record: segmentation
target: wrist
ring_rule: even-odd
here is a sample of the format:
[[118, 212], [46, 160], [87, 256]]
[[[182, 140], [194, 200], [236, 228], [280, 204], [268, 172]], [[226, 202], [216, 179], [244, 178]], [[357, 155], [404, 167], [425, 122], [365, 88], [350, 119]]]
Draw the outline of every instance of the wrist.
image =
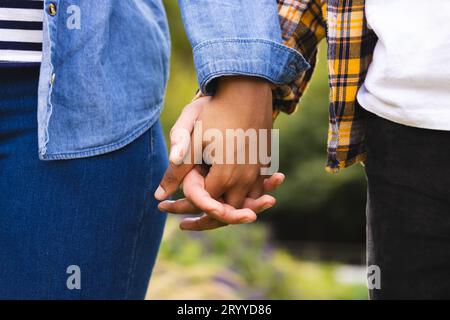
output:
[[252, 93], [267, 93], [271, 92], [270, 82], [262, 78], [245, 76], [226, 76], [218, 79], [218, 85], [216, 93], [216, 96], [226, 93], [239, 93], [239, 92], [251, 94]]
[[238, 108], [249, 108], [253, 109], [270, 108], [272, 111], [272, 92], [270, 82], [262, 78], [243, 76], [228, 76], [218, 79], [218, 86], [214, 98], [219, 99], [223, 101], [227, 101]]

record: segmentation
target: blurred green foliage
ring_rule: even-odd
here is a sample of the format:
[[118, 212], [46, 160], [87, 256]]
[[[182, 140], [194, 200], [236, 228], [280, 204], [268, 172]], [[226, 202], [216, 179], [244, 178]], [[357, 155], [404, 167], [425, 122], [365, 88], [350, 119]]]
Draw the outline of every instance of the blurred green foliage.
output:
[[159, 257], [150, 284], [149, 299], [310, 299], [367, 299], [367, 289], [363, 281], [364, 277], [359, 277], [355, 283], [345, 283], [339, 277], [339, 264], [311, 262], [305, 262], [294, 258], [285, 251], [272, 246], [267, 230], [263, 225], [254, 224], [250, 226], [222, 228], [213, 232], [193, 233], [181, 232], [178, 228], [178, 219], [172, 217], [168, 223]]
[[[199, 299], [265, 298], [272, 299], [367, 299], [366, 289], [363, 284], [344, 284], [339, 282], [336, 271], [341, 266], [337, 263], [306, 262], [298, 260], [289, 253], [273, 244], [296, 243], [301, 252], [303, 241], [351, 243], [364, 243], [364, 223], [365, 182], [362, 167], [355, 166], [336, 175], [325, 173], [328, 106], [328, 88], [324, 44], [322, 44], [318, 66], [312, 82], [295, 115], [280, 115], [275, 124], [280, 130], [280, 171], [286, 174], [286, 182], [276, 194], [278, 205], [262, 216], [263, 222], [250, 225], [229, 227], [218, 231], [202, 233], [189, 233], [178, 231], [176, 218], [170, 219], [150, 287], [150, 298]], [[162, 120], [166, 134], [174, 123], [184, 105], [190, 102], [197, 88], [195, 72], [192, 63], [191, 49], [185, 35], [176, 0], [165, 0], [165, 4], [168, 14], [172, 40], [171, 72]]]

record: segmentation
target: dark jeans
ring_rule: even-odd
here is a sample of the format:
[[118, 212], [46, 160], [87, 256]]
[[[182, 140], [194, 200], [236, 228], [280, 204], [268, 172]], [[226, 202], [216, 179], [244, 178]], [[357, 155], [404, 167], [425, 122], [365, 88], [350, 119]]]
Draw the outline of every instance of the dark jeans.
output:
[[368, 233], [368, 265], [376, 265], [380, 267], [381, 275], [381, 289], [370, 290], [370, 298], [375, 299], [413, 299], [450, 298], [450, 132], [415, 128], [394, 123], [367, 112], [367, 153], [366, 172], [368, 179], [367, 223]]
[[143, 299], [159, 246], [166, 216], [158, 211], [153, 194], [167, 165], [166, 150], [163, 135], [158, 123], [136, 140], [122, 149], [103, 155], [82, 159], [54, 161], [42, 161], [38, 159], [37, 140], [37, 98], [38, 68], [0, 69], [0, 299]]

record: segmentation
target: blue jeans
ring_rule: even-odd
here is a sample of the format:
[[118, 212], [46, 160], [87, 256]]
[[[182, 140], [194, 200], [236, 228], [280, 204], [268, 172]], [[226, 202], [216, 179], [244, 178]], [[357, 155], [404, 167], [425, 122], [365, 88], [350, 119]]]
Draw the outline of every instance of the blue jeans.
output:
[[119, 150], [107, 154], [84, 159], [53, 161], [40, 161], [37, 155], [37, 93], [39, 72], [37, 67], [0, 69], [0, 299], [143, 299], [145, 294], [162, 235], [166, 216], [157, 210], [157, 204], [153, 194], [167, 165], [166, 147], [159, 122], [132, 143]]

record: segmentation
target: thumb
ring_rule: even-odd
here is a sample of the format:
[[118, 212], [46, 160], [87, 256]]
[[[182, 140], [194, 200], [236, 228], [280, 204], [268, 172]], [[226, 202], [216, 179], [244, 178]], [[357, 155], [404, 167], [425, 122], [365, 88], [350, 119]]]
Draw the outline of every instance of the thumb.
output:
[[183, 110], [172, 128], [170, 132], [170, 141], [169, 166], [160, 184], [155, 192], [155, 198], [161, 201], [166, 199], [176, 191], [186, 175], [194, 166], [193, 161], [182, 161], [187, 157], [191, 157], [190, 147], [191, 143], [191, 135], [194, 130], [195, 124], [202, 110], [204, 101], [210, 97], [202, 97], [187, 105]]
[[188, 154], [190, 148], [191, 142], [191, 135], [194, 129], [197, 120], [202, 110], [202, 106], [204, 102], [204, 99], [208, 99], [206, 96], [205, 98], [201, 98], [189, 104], [184, 108], [179, 117], [172, 128], [170, 132], [170, 146], [169, 160], [172, 164], [176, 165], [180, 165]]
[[176, 191], [182, 182], [187, 173], [192, 170], [195, 164], [187, 164], [175, 165], [170, 163], [165, 173], [163, 178], [160, 183], [154, 195], [157, 200], [161, 201], [165, 200]]

